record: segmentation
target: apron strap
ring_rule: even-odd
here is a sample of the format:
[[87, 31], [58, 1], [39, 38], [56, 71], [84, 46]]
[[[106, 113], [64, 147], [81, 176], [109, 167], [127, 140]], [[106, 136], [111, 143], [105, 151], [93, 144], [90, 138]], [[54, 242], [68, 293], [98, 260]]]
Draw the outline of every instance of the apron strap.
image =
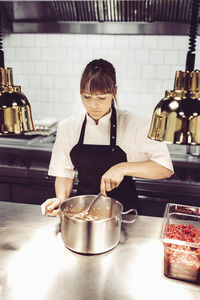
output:
[[86, 118], [86, 114], [84, 120], [84, 122], [83, 120], [81, 131], [79, 138], [78, 144], [81, 144], [82, 146], [83, 143], [85, 131], [86, 123], [87, 119]]
[[112, 107], [111, 121], [110, 136], [110, 144], [112, 151], [115, 151], [116, 143], [116, 131], [117, 127], [116, 116], [116, 110], [113, 104]]
[[[110, 135], [110, 145], [112, 149], [112, 151], [114, 151], [116, 146], [116, 131], [117, 127], [116, 120], [116, 110], [113, 104], [112, 106], [111, 122]], [[86, 116], [86, 114], [83, 122], [79, 139], [78, 144], [80, 144], [82, 145], [84, 140], [85, 130], [87, 120]]]

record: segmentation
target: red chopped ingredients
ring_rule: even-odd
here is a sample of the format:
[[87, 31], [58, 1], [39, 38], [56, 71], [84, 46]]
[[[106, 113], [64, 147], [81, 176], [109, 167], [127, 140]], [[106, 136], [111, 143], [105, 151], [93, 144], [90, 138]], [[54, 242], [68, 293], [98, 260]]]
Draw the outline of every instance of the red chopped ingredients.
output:
[[200, 243], [200, 229], [195, 227], [191, 224], [187, 225], [183, 225], [169, 224], [167, 228], [166, 237], [170, 238], [171, 239], [175, 239], [188, 242], [196, 243]]
[[[196, 282], [200, 282], [200, 246], [193, 247], [167, 243], [165, 246], [165, 258], [164, 256], [165, 263], [164, 268], [164, 272], [166, 276]], [[167, 228], [166, 235], [167, 238], [188, 242], [197, 244], [200, 243], [200, 229], [195, 227], [191, 224], [187, 225], [183, 225], [169, 224]]]

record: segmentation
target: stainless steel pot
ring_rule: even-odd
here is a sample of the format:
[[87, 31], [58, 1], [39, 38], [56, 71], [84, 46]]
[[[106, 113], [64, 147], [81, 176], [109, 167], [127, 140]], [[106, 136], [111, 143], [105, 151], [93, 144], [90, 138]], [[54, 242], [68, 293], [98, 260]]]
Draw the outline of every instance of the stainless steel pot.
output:
[[[104, 218], [97, 220], [84, 220], [76, 219], [71, 216], [71, 212], [75, 214], [80, 212], [87, 208], [96, 195], [85, 195], [83, 196], [77, 196], [69, 198], [63, 202], [60, 206], [61, 214], [61, 233], [62, 239], [66, 247], [74, 251], [79, 253], [92, 254], [96, 254], [105, 252], [112, 249], [119, 243], [121, 231], [121, 223], [131, 223], [135, 222], [137, 215], [137, 210], [132, 209], [123, 213], [123, 208], [122, 204], [114, 199], [108, 197], [104, 197], [96, 202], [92, 208], [90, 212], [91, 216], [99, 214]], [[127, 214], [132, 211], [134, 212], [133, 219], [129, 221], [125, 220], [122, 220], [122, 215]], [[63, 212], [67, 209], [70, 214], [70, 216]]]

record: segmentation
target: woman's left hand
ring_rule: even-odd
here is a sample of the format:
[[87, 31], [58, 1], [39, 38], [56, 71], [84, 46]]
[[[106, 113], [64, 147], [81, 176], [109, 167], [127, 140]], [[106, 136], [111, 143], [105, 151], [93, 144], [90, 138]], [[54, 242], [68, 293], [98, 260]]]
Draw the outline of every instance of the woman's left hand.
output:
[[110, 191], [119, 186], [124, 177], [121, 166], [118, 164], [113, 166], [105, 173], [104, 173], [101, 179], [100, 190], [102, 195], [106, 196], [106, 192], [109, 191]]

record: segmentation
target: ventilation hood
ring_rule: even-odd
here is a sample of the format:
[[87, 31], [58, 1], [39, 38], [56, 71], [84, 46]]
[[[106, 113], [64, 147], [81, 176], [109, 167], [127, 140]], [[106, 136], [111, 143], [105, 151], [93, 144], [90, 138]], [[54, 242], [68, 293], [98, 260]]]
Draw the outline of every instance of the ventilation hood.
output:
[[98, 0], [78, 1], [2, 1], [4, 7], [5, 17], [7, 21], [6, 30], [9, 24], [9, 32], [16, 33], [56, 33], [99, 34], [128, 34], [183, 35], [187, 35], [190, 21], [191, 4], [191, 0], [130, 0], [125, 1], [121, 0]]

